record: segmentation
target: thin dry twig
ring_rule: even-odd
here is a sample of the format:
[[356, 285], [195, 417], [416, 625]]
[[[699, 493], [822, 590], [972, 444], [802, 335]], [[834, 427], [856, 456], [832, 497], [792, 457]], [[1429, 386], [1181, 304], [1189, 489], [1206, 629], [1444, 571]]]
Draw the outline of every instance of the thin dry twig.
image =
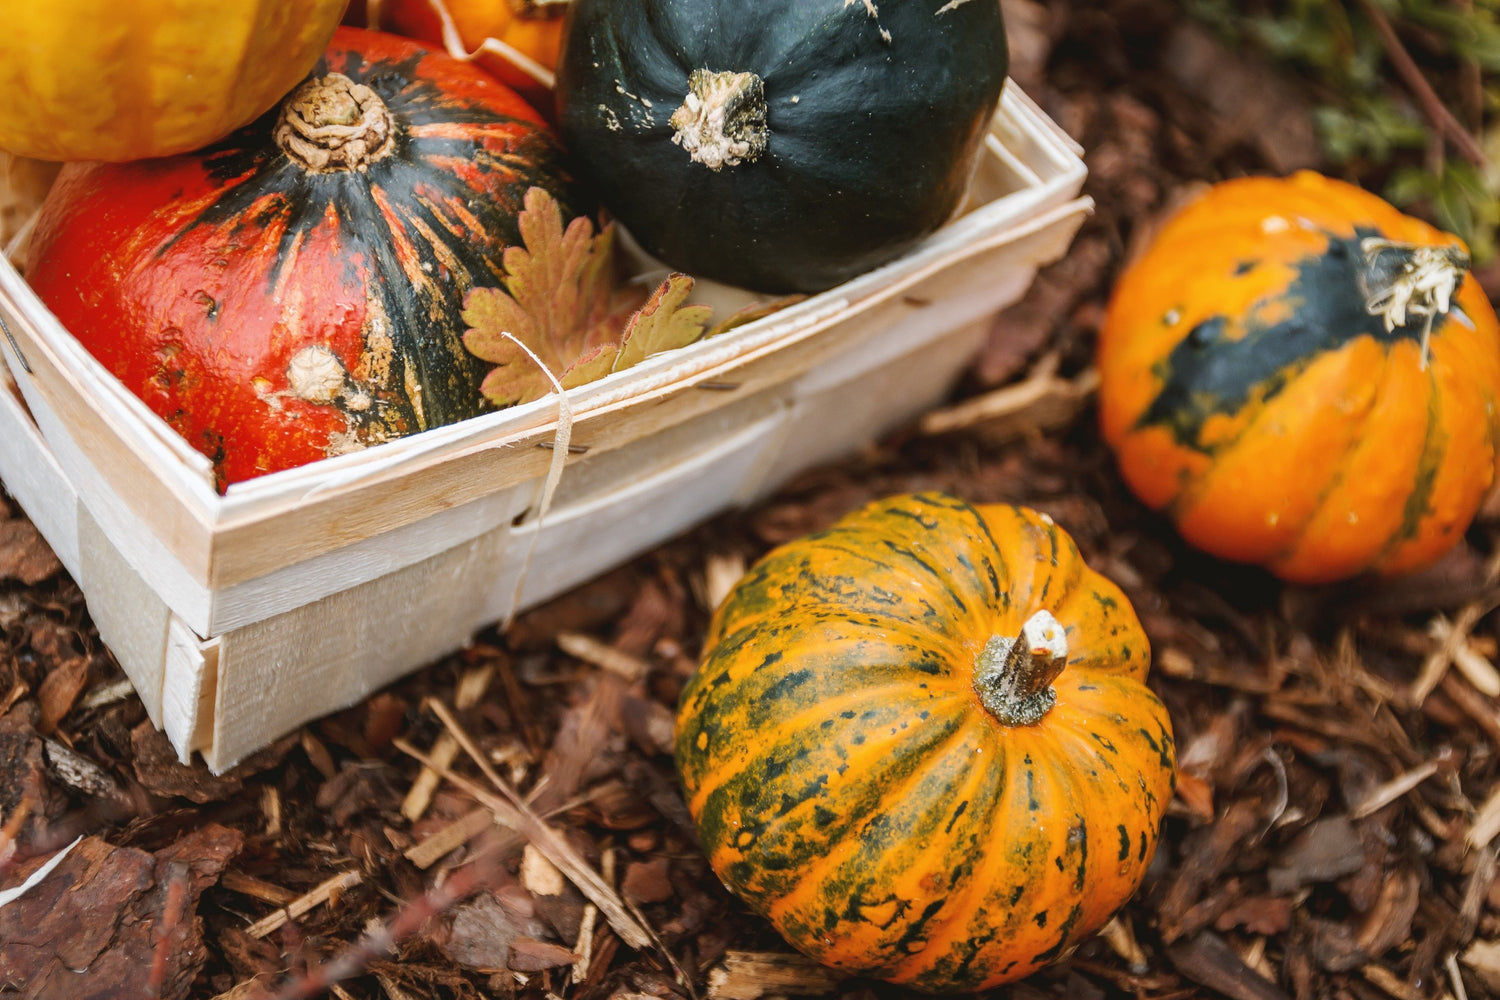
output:
[[392, 951], [402, 941], [414, 934], [431, 918], [447, 911], [485, 886], [495, 874], [490, 865], [476, 864], [456, 870], [442, 884], [431, 889], [416, 901], [405, 906], [387, 923], [368, 930], [359, 941], [334, 958], [310, 969], [302, 975], [295, 977], [274, 995], [274, 1000], [309, 1000], [332, 990], [337, 983], [360, 975], [373, 960]]
[[185, 863], [179, 862], [171, 864], [166, 894], [158, 927], [158, 936], [149, 979], [152, 995], [159, 996], [166, 980], [173, 950], [178, 943], [178, 931], [183, 921], [184, 911], [188, 905], [188, 870]]
[[[1097, 369], [1089, 368], [1072, 379], [1061, 378], [1057, 373], [1061, 358], [1057, 352], [1052, 352], [1039, 359], [1025, 379], [964, 401], [948, 408], [931, 411], [922, 417], [917, 427], [924, 435], [938, 435], [964, 429], [986, 422], [1037, 414], [1043, 409], [1061, 407], [1064, 413], [1070, 414], [1097, 390], [1099, 379]], [[1039, 425], [1049, 421], [1038, 420]]]
[[1442, 767], [1440, 762], [1433, 760], [1424, 763], [1388, 781], [1377, 787], [1351, 809], [1349, 814], [1352, 819], [1358, 819], [1370, 816], [1414, 789], [1437, 773]]
[[404, 857], [419, 869], [426, 870], [442, 858], [495, 825], [494, 815], [490, 809], [482, 807], [463, 815], [404, 852]]
[[279, 907], [289, 905], [299, 897], [297, 893], [282, 886], [236, 871], [231, 870], [223, 873], [218, 883], [223, 889], [266, 902]]
[[328, 902], [337, 894], [354, 887], [362, 881], [362, 874], [357, 870], [352, 870], [331, 877], [304, 894], [246, 928], [246, 933], [253, 938], [262, 938], [281, 927], [291, 920], [301, 917], [315, 908]]
[[1452, 623], [1445, 628], [1437, 648], [1425, 660], [1418, 677], [1412, 684], [1409, 695], [1412, 706], [1420, 707], [1433, 690], [1444, 680], [1448, 670], [1454, 663], [1460, 647], [1467, 643], [1471, 631], [1491, 608], [1488, 604], [1473, 602], [1461, 608]]
[[[401, 806], [402, 815], [410, 822], [416, 822], [426, 811], [440, 780], [438, 772], [425, 766], [413, 781]], [[487, 691], [495, 670], [494, 663], [487, 663], [465, 673], [459, 681], [454, 697], [456, 707], [462, 711], [474, 707]], [[449, 733], [440, 735], [428, 753], [434, 760], [444, 766], [451, 764], [457, 756], [458, 746]]]
[[1392, 24], [1374, 0], [1359, 0], [1360, 5], [1378, 32], [1392, 64], [1421, 107], [1425, 116], [1454, 146], [1462, 156], [1480, 169], [1489, 169], [1489, 159], [1476, 139], [1451, 112], [1435, 91], [1400, 39]]
[[[521, 833], [574, 883], [584, 895], [598, 906], [625, 943], [638, 949], [648, 948], [652, 943], [651, 938], [629, 913], [617, 895], [559, 834], [535, 814], [520, 795], [491, 770], [490, 779], [502, 790], [500, 795], [492, 794], [475, 782], [435, 762], [403, 740], [397, 740], [393, 745], [421, 763], [433, 767], [443, 777], [495, 812], [497, 820]], [[477, 759], [484, 759], [474, 748]], [[460, 744], [467, 737], [458, 737]]]
[[651, 670], [650, 664], [644, 660], [621, 651], [588, 635], [577, 632], [561, 632], [556, 638], [557, 647], [569, 655], [592, 665], [611, 672], [631, 683], [644, 679]]

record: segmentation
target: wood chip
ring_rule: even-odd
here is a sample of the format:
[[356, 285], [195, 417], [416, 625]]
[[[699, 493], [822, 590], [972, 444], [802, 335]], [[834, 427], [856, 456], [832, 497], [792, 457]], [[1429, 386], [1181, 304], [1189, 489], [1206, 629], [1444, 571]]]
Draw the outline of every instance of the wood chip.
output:
[[1466, 844], [1472, 849], [1479, 850], [1486, 848], [1500, 833], [1500, 785], [1496, 788], [1479, 808], [1465, 837]]
[[1372, 963], [1361, 967], [1359, 971], [1364, 978], [1396, 1000], [1426, 1000], [1427, 994], [1422, 990], [1415, 988], [1383, 966]]
[[1449, 676], [1444, 678], [1440, 685], [1441, 690], [1460, 710], [1477, 724], [1494, 747], [1500, 748], [1500, 713], [1492, 701], [1483, 697], [1469, 685], [1455, 677]]
[[78, 704], [79, 710], [86, 711], [107, 707], [124, 700], [135, 693], [134, 685], [127, 676], [96, 686], [87, 693]]
[[1460, 954], [1459, 958], [1463, 965], [1468, 966], [1492, 990], [1500, 987], [1500, 941], [1480, 939], [1474, 941]]
[[707, 989], [708, 1000], [758, 1000], [762, 997], [782, 995], [813, 996], [833, 993], [842, 979], [834, 971], [798, 954], [731, 951], [726, 953], [722, 961], [709, 971]]
[[1409, 695], [1412, 704], [1419, 706], [1442, 680], [1453, 663], [1459, 647], [1466, 642], [1471, 631], [1479, 621], [1491, 609], [1488, 603], [1472, 602], [1462, 607], [1451, 624], [1444, 621], [1440, 629], [1442, 636], [1436, 648], [1425, 659], [1417, 679], [1412, 684]]
[[1414, 919], [1420, 906], [1422, 890], [1420, 877], [1412, 870], [1398, 870], [1390, 873], [1381, 889], [1374, 906], [1366, 913], [1355, 935], [1355, 941], [1364, 954], [1377, 957], [1409, 940]]
[[[414, 823], [424, 815], [441, 780], [440, 771], [432, 767], [424, 767], [413, 781], [401, 805], [401, 814], [410, 822]], [[464, 673], [457, 685], [454, 698], [455, 706], [462, 711], [474, 707], [487, 692], [495, 671], [495, 664], [491, 662]], [[446, 768], [456, 759], [459, 747], [450, 734], [442, 733], [435, 741], [428, 754], [439, 768]]]
[[1136, 938], [1132, 924], [1128, 917], [1117, 913], [1100, 931], [1100, 935], [1118, 957], [1125, 961], [1130, 970], [1138, 974], [1146, 972], [1150, 967], [1146, 955]]
[[740, 553], [710, 553], [704, 562], [702, 599], [705, 607], [710, 610], [717, 608], [728, 596], [748, 569], [744, 555]]
[[241, 982], [228, 990], [213, 996], [210, 1000], [261, 1000], [266, 994], [266, 985], [273, 977], [268, 974], [263, 974]]
[[1252, 969], [1219, 935], [1204, 932], [1185, 942], [1175, 944], [1167, 948], [1167, 954], [1178, 971], [1191, 980], [1236, 1000], [1289, 1000], [1287, 993]]
[[230, 891], [266, 902], [276, 906], [287, 906], [293, 903], [299, 898], [297, 893], [287, 888], [238, 871], [230, 870], [224, 873], [220, 880], [221, 886]]
[[1460, 906], [1458, 926], [1453, 931], [1454, 943], [1460, 946], [1467, 944], [1475, 932], [1490, 891], [1500, 870], [1500, 861], [1493, 850], [1488, 848], [1477, 852], [1474, 870], [1470, 874]]
[[52, 669], [43, 679], [37, 691], [37, 698], [40, 709], [37, 731], [44, 735], [52, 734], [61, 720], [69, 713], [86, 686], [90, 662], [88, 657], [76, 656], [64, 661]]
[[1365, 859], [1363, 842], [1347, 816], [1336, 815], [1320, 819], [1307, 827], [1278, 858], [1278, 862], [1267, 870], [1267, 884], [1274, 895], [1288, 895], [1307, 885], [1330, 882], [1340, 877], [1358, 872], [1363, 866]]
[[441, 733], [427, 753], [432, 763], [423, 767], [406, 793], [400, 808], [402, 815], [410, 822], [415, 822], [423, 816], [430, 805], [434, 794], [441, 782], [441, 771], [451, 765], [458, 755], [459, 745], [448, 733]]
[[632, 683], [644, 679], [651, 670], [651, 665], [645, 660], [622, 651], [583, 633], [575, 632], [561, 632], [556, 639], [556, 644], [563, 652], [584, 662], [611, 672]]
[[534, 844], [528, 843], [523, 850], [519, 873], [523, 886], [535, 895], [548, 896], [558, 896], [564, 892], [566, 884], [563, 874]]
[[420, 1000], [418, 998], [403, 988], [388, 974], [381, 972], [376, 972], [376, 978], [388, 1000]]
[[28, 586], [39, 584], [63, 569], [62, 565], [36, 527], [28, 519], [15, 518], [0, 522], [0, 580], [14, 579]]
[[591, 903], [586, 905], [581, 920], [574, 951], [578, 956], [573, 966], [570, 976], [570, 982], [576, 985], [586, 981], [593, 954], [593, 944], [599, 909]]
[[924, 435], [938, 435], [984, 425], [987, 436], [1006, 441], [1070, 424], [1097, 390], [1099, 382], [1098, 370], [1089, 368], [1070, 380], [1056, 375], [1061, 356], [1053, 352], [1042, 357], [1024, 380], [966, 400], [952, 407], [930, 411], [919, 420], [918, 429]]
[[262, 938], [283, 926], [290, 920], [299, 918], [317, 907], [329, 902], [334, 896], [360, 884], [362, 877], [358, 870], [352, 870], [329, 878], [308, 892], [292, 900], [279, 909], [250, 925], [245, 932], [254, 938]]
[[282, 829], [282, 808], [280, 791], [273, 785], [269, 784], [262, 787], [260, 798], [261, 811], [264, 819], [264, 830], [267, 837], [275, 838], [280, 836]]
[[1468, 634], [1454, 637], [1455, 625], [1443, 616], [1437, 616], [1429, 624], [1428, 633], [1432, 638], [1445, 645], [1452, 642], [1452, 663], [1459, 671], [1480, 693], [1492, 698], [1500, 696], [1500, 673], [1489, 659], [1478, 650]]
[[563, 966], [572, 966], [579, 957], [569, 949], [554, 943], [527, 937], [519, 937], [512, 941], [508, 963], [509, 968], [517, 972], [532, 973]]
[[[563, 836], [543, 821], [508, 784], [490, 769], [486, 776], [503, 792], [497, 795], [444, 766], [437, 771], [445, 778], [491, 809], [499, 822], [521, 833], [540, 850], [605, 914], [611, 925], [628, 946], [643, 950], [654, 944], [652, 938], [630, 913], [618, 896], [567, 842]], [[428, 766], [436, 763], [401, 739], [394, 744], [404, 752]], [[435, 702], [431, 705], [449, 724], [456, 726], [446, 708]], [[489, 767], [475, 746], [471, 753], [485, 770]]]
[[673, 898], [674, 890], [669, 856], [658, 855], [649, 859], [632, 861], [626, 867], [620, 890], [625, 898], [638, 905], [664, 902]]
[[1367, 796], [1351, 808], [1349, 813], [1350, 819], [1360, 819], [1371, 815], [1400, 798], [1437, 773], [1442, 766], [1436, 761], [1429, 761], [1373, 789]]
[[473, 810], [448, 824], [404, 852], [404, 857], [421, 870], [426, 870], [450, 853], [485, 831], [493, 828], [495, 824], [494, 816], [490, 809], [482, 807]]
[[119, 800], [124, 798], [124, 791], [116, 780], [98, 764], [55, 740], [44, 740], [45, 756], [49, 772], [59, 780], [71, 788], [91, 797], [108, 800]]

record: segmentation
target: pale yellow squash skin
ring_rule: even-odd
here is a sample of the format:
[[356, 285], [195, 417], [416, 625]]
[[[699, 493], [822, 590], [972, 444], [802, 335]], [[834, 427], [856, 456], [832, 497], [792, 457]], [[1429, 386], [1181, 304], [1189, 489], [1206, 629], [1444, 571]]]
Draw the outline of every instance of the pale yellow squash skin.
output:
[[191, 151], [216, 141], [270, 109], [310, 72], [340, 21], [346, 0], [0, 0], [0, 150], [45, 160], [131, 160]]

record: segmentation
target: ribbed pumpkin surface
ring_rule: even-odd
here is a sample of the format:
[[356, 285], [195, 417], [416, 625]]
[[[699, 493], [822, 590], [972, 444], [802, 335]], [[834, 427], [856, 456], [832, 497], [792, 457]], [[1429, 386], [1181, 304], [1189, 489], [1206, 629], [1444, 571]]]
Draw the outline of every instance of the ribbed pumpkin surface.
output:
[[43, 3], [7, 3], [0, 48], [0, 149], [43, 159], [119, 161], [188, 151], [215, 141], [259, 116], [282, 98], [313, 67], [338, 24], [347, 0], [88, 0], [51, 0]]
[[1336, 580], [1367, 570], [1392, 575], [1426, 566], [1450, 549], [1470, 522], [1493, 479], [1500, 428], [1500, 323], [1476, 281], [1462, 280], [1448, 313], [1432, 316], [1426, 365], [1421, 347], [1427, 318], [1411, 314], [1392, 331], [1370, 310], [1362, 247], [1369, 238], [1428, 247], [1459, 247], [1457, 240], [1350, 185], [1306, 172], [1287, 179], [1244, 179], [1219, 184], [1172, 219], [1120, 279], [1099, 344], [1101, 424], [1128, 483], [1148, 506], [1166, 510], [1188, 542], [1223, 558], [1264, 565], [1287, 579], [1304, 582]]
[[[1070, 538], [1049, 520], [1025, 508], [971, 505], [944, 495], [922, 494], [873, 503], [824, 531], [775, 550], [749, 571], [714, 617], [700, 667], [683, 693], [675, 749], [687, 799], [712, 865], [728, 887], [799, 949], [828, 965], [934, 991], [970, 990], [1019, 978], [1058, 958], [1104, 923], [1137, 887], [1156, 845], [1159, 823], [1172, 789], [1174, 744], [1165, 708], [1145, 685], [1148, 645], [1129, 603], [1112, 583], [1087, 568]], [[1015, 637], [1029, 617], [1050, 610], [1066, 631], [1069, 661], [1055, 682], [1056, 704], [1035, 725], [1005, 726], [981, 704], [975, 685], [975, 666], [991, 639]]]
[[563, 169], [561, 147], [528, 104], [481, 70], [397, 36], [342, 27], [316, 74], [278, 110], [202, 153], [124, 164], [68, 164], [37, 222], [28, 279], [43, 301], [102, 363], [195, 447], [213, 459], [221, 482], [233, 483], [475, 416], [488, 408], [478, 388], [490, 366], [465, 351], [462, 305], [470, 288], [500, 284], [506, 249], [521, 244], [517, 218], [530, 187], [550, 191], [570, 219], [581, 201]]

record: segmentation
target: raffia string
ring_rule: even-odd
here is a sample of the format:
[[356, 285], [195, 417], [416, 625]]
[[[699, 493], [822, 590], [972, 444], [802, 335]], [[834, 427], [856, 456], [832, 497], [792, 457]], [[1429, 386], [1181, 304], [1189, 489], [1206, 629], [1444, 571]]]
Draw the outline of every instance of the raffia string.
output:
[[508, 629], [517, 614], [524, 585], [528, 576], [533, 555], [546, 515], [549, 510], [564, 470], [568, 456], [573, 424], [573, 411], [561, 382], [541, 358], [522, 341], [509, 332], [501, 330], [501, 336], [515, 343], [551, 383], [558, 402], [558, 410], [550, 463], [537, 508], [535, 527], [527, 546], [510, 604], [500, 628]]

